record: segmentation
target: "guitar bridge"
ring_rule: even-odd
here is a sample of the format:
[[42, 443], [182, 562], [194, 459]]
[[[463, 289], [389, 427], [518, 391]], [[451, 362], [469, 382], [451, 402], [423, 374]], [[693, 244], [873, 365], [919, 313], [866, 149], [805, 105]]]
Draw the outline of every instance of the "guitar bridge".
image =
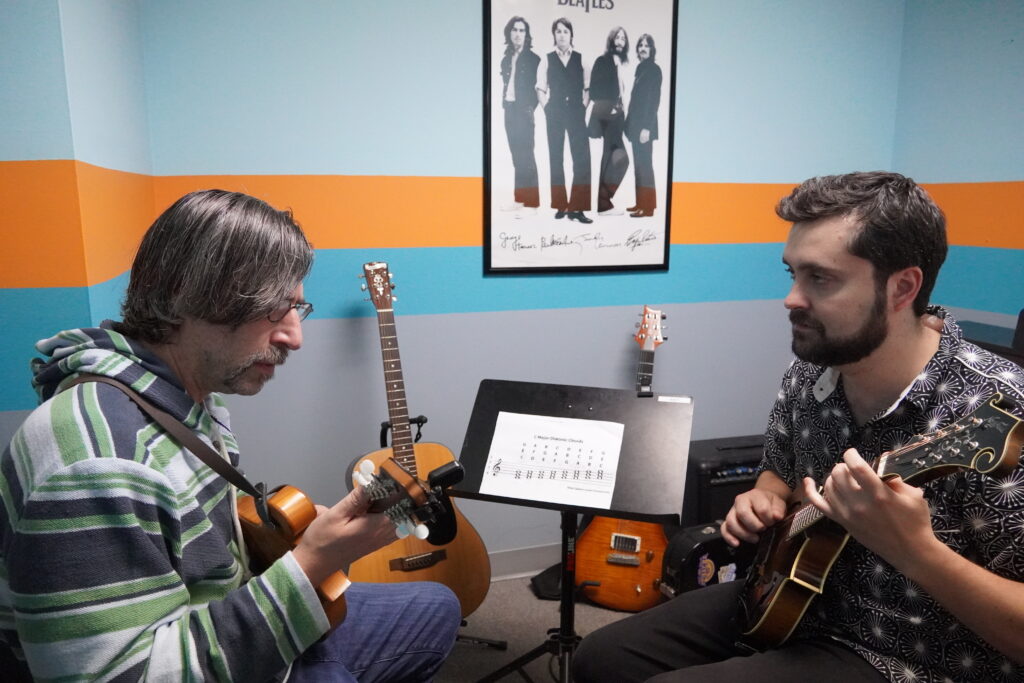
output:
[[638, 556], [634, 555], [628, 555], [620, 553], [609, 553], [606, 558], [606, 560], [609, 564], [613, 564], [629, 566], [640, 566], [640, 560]]
[[389, 568], [394, 571], [410, 572], [426, 568], [431, 567], [446, 559], [446, 549], [439, 549], [434, 551], [406, 557], [393, 559], [389, 563]]

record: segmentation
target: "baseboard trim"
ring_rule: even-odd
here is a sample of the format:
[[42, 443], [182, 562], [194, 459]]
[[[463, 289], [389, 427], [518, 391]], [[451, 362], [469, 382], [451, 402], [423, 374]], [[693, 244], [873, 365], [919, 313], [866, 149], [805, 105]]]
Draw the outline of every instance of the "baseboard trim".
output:
[[561, 558], [561, 543], [498, 551], [489, 553], [492, 581], [499, 581], [526, 577], [530, 577], [559, 562]]

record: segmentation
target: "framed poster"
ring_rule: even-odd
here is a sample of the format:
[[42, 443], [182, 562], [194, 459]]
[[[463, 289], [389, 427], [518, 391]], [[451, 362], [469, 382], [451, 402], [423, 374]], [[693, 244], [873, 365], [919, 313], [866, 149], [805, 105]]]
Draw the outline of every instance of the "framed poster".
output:
[[677, 0], [484, 0], [485, 94], [484, 260], [486, 273], [638, 269], [665, 270], [668, 266], [671, 196], [675, 46]]

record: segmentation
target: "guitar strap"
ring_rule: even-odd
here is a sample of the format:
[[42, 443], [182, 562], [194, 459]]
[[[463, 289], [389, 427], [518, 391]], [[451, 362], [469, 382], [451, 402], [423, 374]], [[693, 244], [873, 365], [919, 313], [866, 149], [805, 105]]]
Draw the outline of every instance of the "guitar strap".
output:
[[254, 485], [248, 481], [242, 473], [206, 444], [189, 428], [179, 420], [151, 403], [124, 383], [106, 376], [91, 374], [83, 374], [72, 382], [66, 388], [88, 382], [101, 382], [115, 387], [123, 392], [178, 442], [231, 484], [254, 498], [257, 510], [264, 523], [271, 523], [266, 503], [266, 486], [261, 481]]

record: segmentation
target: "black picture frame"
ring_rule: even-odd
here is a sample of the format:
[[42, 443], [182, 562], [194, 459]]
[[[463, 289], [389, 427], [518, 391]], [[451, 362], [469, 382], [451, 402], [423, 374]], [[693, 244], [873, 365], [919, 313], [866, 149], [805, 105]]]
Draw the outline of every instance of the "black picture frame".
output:
[[[678, 0], [645, 0], [641, 3], [618, 0], [483, 0], [484, 30], [484, 274], [669, 269], [674, 124], [675, 64]], [[649, 52], [642, 59], [637, 50], [641, 36]], [[614, 52], [626, 38], [625, 60]], [[562, 138], [561, 164], [556, 143], [555, 132]], [[582, 81], [579, 99], [574, 95]]]

